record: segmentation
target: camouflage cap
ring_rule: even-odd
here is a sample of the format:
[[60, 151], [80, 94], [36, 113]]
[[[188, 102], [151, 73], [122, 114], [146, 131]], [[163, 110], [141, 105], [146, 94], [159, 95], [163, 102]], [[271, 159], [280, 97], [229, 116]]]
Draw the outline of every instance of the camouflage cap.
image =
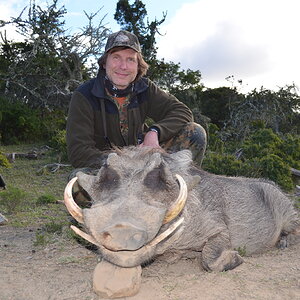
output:
[[141, 52], [141, 49], [139, 41], [136, 35], [127, 31], [123, 30], [122, 30], [115, 33], [112, 33], [108, 38], [105, 48], [105, 52], [107, 52], [111, 49], [115, 47], [128, 47], [136, 51], [137, 52]]

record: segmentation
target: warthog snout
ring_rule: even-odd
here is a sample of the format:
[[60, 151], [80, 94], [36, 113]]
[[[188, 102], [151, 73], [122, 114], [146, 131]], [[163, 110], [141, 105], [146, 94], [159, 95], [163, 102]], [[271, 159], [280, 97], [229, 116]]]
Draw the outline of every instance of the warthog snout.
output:
[[106, 248], [113, 251], [126, 250], [136, 250], [140, 248], [146, 244], [148, 236], [146, 231], [139, 228], [127, 222], [122, 222], [106, 228], [100, 233], [101, 244]]

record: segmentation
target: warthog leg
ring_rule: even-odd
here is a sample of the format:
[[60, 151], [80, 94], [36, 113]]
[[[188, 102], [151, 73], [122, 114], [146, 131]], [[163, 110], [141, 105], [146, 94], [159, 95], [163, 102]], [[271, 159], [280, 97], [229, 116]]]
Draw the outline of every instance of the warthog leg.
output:
[[231, 245], [229, 235], [227, 232], [222, 232], [209, 239], [205, 245], [202, 251], [202, 263], [204, 268], [209, 271], [225, 271], [233, 269], [242, 263], [243, 263], [243, 258], [237, 253], [239, 252], [230, 249]]

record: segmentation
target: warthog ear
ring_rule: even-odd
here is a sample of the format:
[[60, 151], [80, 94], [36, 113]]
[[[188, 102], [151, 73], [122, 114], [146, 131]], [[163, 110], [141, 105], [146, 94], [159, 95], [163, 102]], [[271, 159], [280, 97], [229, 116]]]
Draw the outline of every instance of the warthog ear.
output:
[[162, 162], [161, 155], [160, 153], [155, 153], [153, 154], [152, 154], [149, 160], [148, 160], [146, 165], [145, 166], [145, 172], [149, 172], [149, 170], [151, 170], [160, 166], [161, 162]]
[[156, 167], [156, 166], [147, 173], [145, 177], [143, 182], [145, 186], [153, 190], [166, 190], [173, 191], [177, 186], [176, 182], [175, 182], [171, 172], [166, 167], [164, 163], [161, 163], [160, 165]]

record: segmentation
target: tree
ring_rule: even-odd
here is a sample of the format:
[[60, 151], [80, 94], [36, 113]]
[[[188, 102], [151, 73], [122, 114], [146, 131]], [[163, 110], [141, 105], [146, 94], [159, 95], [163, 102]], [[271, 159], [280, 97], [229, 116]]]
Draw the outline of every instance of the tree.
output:
[[221, 87], [217, 88], [211, 89], [206, 89], [200, 96], [200, 104], [201, 110], [204, 114], [210, 118], [212, 123], [216, 125], [221, 129], [225, 128], [229, 120], [232, 109], [236, 102], [242, 101], [243, 97], [241, 94], [239, 94], [235, 88]]
[[149, 69], [147, 75], [150, 79], [154, 81], [162, 88], [170, 92], [180, 96], [183, 102], [188, 103], [195, 101], [195, 99], [191, 100], [188, 95], [196, 95], [193, 89], [197, 90], [203, 87], [200, 82], [201, 78], [201, 71], [181, 70], [179, 63], [167, 62], [163, 59], [157, 59], [156, 35], [160, 34], [159, 27], [165, 20], [167, 16], [167, 12], [163, 12], [162, 19], [149, 22], [149, 20], [144, 21], [147, 16], [147, 11], [145, 6], [142, 1], [136, 0], [130, 5], [128, 0], [119, 0], [116, 7], [116, 12], [114, 17], [123, 30], [127, 30], [134, 33], [138, 38], [141, 45], [143, 56], [149, 65]]
[[100, 10], [93, 14], [89, 15], [85, 14], [88, 20], [88, 24], [78, 32], [70, 34], [64, 27], [65, 25], [63, 18], [67, 11], [63, 6], [58, 8], [58, 0], [53, 0], [52, 4], [48, 4], [45, 9], [35, 4], [35, 1], [30, 1], [27, 17], [23, 17], [26, 7], [25, 7], [17, 18], [13, 18], [8, 22], [3, 21], [0, 23], [3, 27], [9, 24], [14, 24], [18, 32], [24, 37], [24, 42], [15, 42], [8, 39], [5, 33], [1, 33], [0, 58], [1, 65], [0, 70], [0, 93], [17, 101], [22, 101], [33, 107], [41, 107], [45, 108], [60, 107], [66, 106], [69, 101], [72, 90], [84, 79], [88, 78], [93, 69], [88, 69], [87, 65], [90, 59], [101, 55], [103, 47], [109, 31], [102, 23], [104, 16], [96, 27], [93, 24], [93, 20], [98, 14]]
[[133, 4], [130, 5], [128, 0], [119, 0], [116, 7], [116, 12], [114, 17], [117, 22], [121, 27], [121, 29], [126, 30], [135, 34], [138, 38], [140, 42], [143, 54], [146, 60], [150, 62], [156, 58], [157, 49], [155, 45], [156, 43], [155, 36], [158, 32], [159, 34], [158, 27], [165, 21], [167, 14], [163, 12], [163, 16], [161, 20], [156, 19], [150, 22], [147, 19], [146, 25], [144, 20], [147, 15], [147, 11], [143, 2], [139, 0], [135, 0]]
[[240, 97], [237, 101], [234, 102], [230, 109], [230, 116], [227, 123], [227, 128], [233, 129], [239, 138], [243, 138], [249, 134], [252, 130], [258, 126], [262, 127], [271, 128], [276, 133], [292, 133], [299, 134], [300, 132], [299, 126], [300, 122], [300, 98], [294, 85], [290, 85], [282, 88], [277, 92], [262, 88], [258, 91], [254, 90], [244, 97]]

